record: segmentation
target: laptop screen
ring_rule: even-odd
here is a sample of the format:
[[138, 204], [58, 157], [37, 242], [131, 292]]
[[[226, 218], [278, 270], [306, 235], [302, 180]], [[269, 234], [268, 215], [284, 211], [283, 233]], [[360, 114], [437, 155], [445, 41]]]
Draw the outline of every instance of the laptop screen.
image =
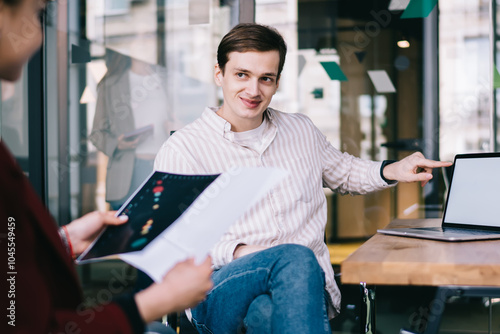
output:
[[483, 153], [477, 154], [456, 155], [454, 169], [447, 200], [443, 221], [446, 224], [461, 224], [477, 226], [494, 227], [500, 228], [500, 153]]

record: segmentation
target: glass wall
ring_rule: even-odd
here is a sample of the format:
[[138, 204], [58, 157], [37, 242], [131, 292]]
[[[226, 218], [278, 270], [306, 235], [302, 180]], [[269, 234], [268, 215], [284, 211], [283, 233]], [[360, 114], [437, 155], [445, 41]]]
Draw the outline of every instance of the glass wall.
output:
[[[274, 101], [274, 106], [288, 112], [300, 112], [308, 115], [327, 137], [333, 145], [341, 150], [363, 158], [375, 160], [398, 159], [422, 148], [423, 124], [422, 98], [423, 78], [423, 18], [401, 19], [402, 9], [390, 5], [390, 1], [363, 1], [362, 7], [359, 2], [318, 0], [280, 1], [256, 0], [256, 22], [273, 25], [280, 30], [287, 40], [289, 51], [279, 91]], [[375, 233], [376, 229], [386, 225], [394, 218], [417, 218], [426, 216], [424, 195], [417, 184], [401, 184], [394, 189], [367, 196], [337, 196], [326, 190], [330, 203], [330, 224], [327, 232], [329, 240], [364, 238]], [[405, 40], [409, 44], [398, 46], [398, 42]]]
[[[433, 1], [425, 1], [422, 8], [412, 7], [409, 1], [388, 1], [278, 0], [256, 0], [256, 21], [274, 26], [286, 37], [289, 51], [279, 91], [272, 105], [287, 112], [299, 112], [307, 114], [337, 148], [363, 158], [376, 160], [399, 159], [419, 150], [432, 159], [453, 160], [454, 154], [493, 150], [495, 128], [491, 125], [498, 122], [498, 118], [492, 115], [490, 29], [491, 25], [489, 1], [477, 1], [441, 2], [433, 8]], [[372, 235], [377, 229], [395, 218], [440, 217], [446, 188], [446, 171], [437, 171], [433, 182], [423, 189], [417, 184], [400, 184], [394, 189], [367, 196], [353, 197], [339, 197], [326, 191], [331, 204], [329, 240], [360, 238]], [[458, 26], [456, 22], [467, 22]]]
[[[80, 104], [84, 104], [86, 117], [84, 127], [86, 131], [82, 140], [88, 139], [85, 149], [92, 160], [88, 162], [87, 168], [94, 169], [96, 188], [88, 193], [89, 198], [95, 198], [97, 209], [105, 209], [108, 203], [116, 210], [151, 171], [154, 158], [161, 145], [172, 132], [195, 119], [206, 105], [217, 104], [217, 93], [212, 82], [212, 70], [215, 57], [217, 42], [228, 29], [231, 10], [230, 6], [212, 5], [205, 1], [128, 1], [114, 2], [114, 7], [107, 6], [105, 2], [87, 1], [85, 20], [85, 33], [89, 43], [90, 62], [86, 62], [83, 92], [80, 98]], [[134, 137], [129, 134], [136, 129], [151, 129]]]
[[492, 57], [494, 65], [493, 74], [493, 94], [494, 102], [492, 108], [490, 125], [492, 129], [493, 137], [494, 151], [498, 151], [500, 147], [500, 124], [499, 109], [500, 97], [499, 93], [500, 83], [500, 75], [499, 71], [500, 63], [500, 27], [497, 25], [500, 18], [500, 5], [498, 1], [492, 1], [491, 6], [492, 20], [490, 37], [492, 41], [493, 51], [493, 55]]
[[[290, 113], [300, 112], [309, 116], [336, 148], [367, 159], [399, 159], [415, 151], [423, 151], [429, 158], [451, 160], [458, 153], [498, 150], [500, 142], [498, 108], [500, 81], [498, 67], [500, 52], [497, 1], [443, 1], [425, 13], [410, 9], [409, 0], [370, 0], [356, 1], [322, 0], [104, 0], [50, 1], [44, 18], [45, 40], [41, 53], [30, 64], [21, 80], [15, 84], [0, 82], [0, 134], [33, 182], [59, 224], [63, 224], [90, 211], [117, 208], [151, 170], [153, 159], [161, 144], [171, 133], [198, 117], [206, 106], [219, 105], [223, 94], [213, 83], [213, 67], [216, 61], [216, 48], [223, 35], [238, 22], [254, 21], [276, 27], [285, 37], [289, 50], [279, 88], [271, 106]], [[395, 218], [440, 217], [446, 184], [442, 171], [438, 171], [433, 182], [423, 189], [417, 184], [399, 184], [396, 188], [365, 196], [338, 196], [325, 189], [330, 209], [327, 236], [328, 242], [366, 238]]]
[[[494, 68], [491, 63], [492, 57], [490, 37], [491, 26], [490, 9], [490, 0], [476, 1], [440, 2], [440, 24], [439, 37], [440, 55], [439, 59], [440, 95], [440, 154], [442, 159], [452, 160], [455, 154], [460, 153], [476, 152], [493, 150], [491, 121], [492, 91], [491, 81]], [[456, 22], [463, 22], [459, 26]]]
[[28, 112], [26, 100], [27, 96], [26, 92], [27, 80], [27, 75], [25, 70], [21, 79], [14, 83], [2, 80], [0, 80], [0, 85], [1, 89], [0, 94], [1, 99], [0, 108], [0, 133], [4, 142], [9, 148], [16, 158], [21, 164], [26, 172], [29, 172], [28, 161], [29, 134], [28, 127]]
[[[151, 171], [154, 157], [160, 146], [172, 132], [195, 119], [205, 106], [219, 104], [220, 95], [212, 80], [218, 42], [240, 16], [238, 2], [230, 1], [210, 2], [197, 0], [187, 1], [161, 0], [82, 1], [76, 2], [50, 2], [46, 12], [44, 55], [45, 104], [46, 178], [47, 204], [58, 222], [64, 224], [81, 215], [94, 210], [116, 209]], [[19, 158], [26, 157], [15, 138], [8, 130], [11, 123], [22, 130], [20, 121], [5, 111], [3, 115], [5, 127], [5, 139], [18, 154]], [[15, 103], [22, 109], [22, 81], [17, 84], [19, 93]], [[13, 86], [5, 84], [3, 99], [11, 99]], [[149, 129], [137, 137], [131, 133], [138, 129]], [[16, 112], [18, 118], [24, 114]], [[5, 109], [9, 102], [3, 102]]]
[[[18, 83], [1, 83], [1, 135], [28, 174], [30, 157], [38, 151], [37, 164], [42, 164], [39, 191], [59, 223], [63, 224], [89, 211], [116, 208], [151, 168], [151, 161], [160, 144], [175, 130], [195, 119], [206, 105], [220, 104], [221, 92], [212, 82], [217, 43], [231, 27], [243, 19], [275, 26], [285, 36], [289, 50], [279, 90], [271, 106], [284, 111], [306, 113], [337, 148], [363, 158], [377, 160], [398, 159], [418, 150], [435, 159], [452, 160], [456, 153], [496, 150], [499, 142], [496, 92], [500, 81], [493, 59], [498, 59], [497, 5], [486, 0], [443, 2], [423, 13], [409, 11], [409, 1], [367, 0], [359, 2], [331, 0], [263, 0], [249, 1], [155, 0], [85, 1], [76, 2], [50, 2], [44, 18], [45, 40], [41, 56], [44, 62], [43, 74], [42, 119], [29, 119], [30, 106], [28, 73], [34, 81], [33, 69], [27, 71]], [[423, 189], [415, 184], [400, 184], [394, 189], [362, 197], [339, 197], [326, 190], [331, 209], [328, 236], [330, 240], [367, 237], [394, 218], [434, 217], [440, 215], [445, 187], [444, 178], [437, 172], [435, 182]], [[30, 147], [30, 136], [38, 126], [40, 134], [31, 139], [43, 148]], [[153, 127], [138, 137], [129, 136], [133, 130]]]

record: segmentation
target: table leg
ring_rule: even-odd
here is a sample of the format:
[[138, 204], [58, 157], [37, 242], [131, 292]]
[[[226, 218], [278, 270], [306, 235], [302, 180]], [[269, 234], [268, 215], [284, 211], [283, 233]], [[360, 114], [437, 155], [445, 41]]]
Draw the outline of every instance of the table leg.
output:
[[360, 328], [360, 332], [363, 334], [376, 334], [376, 325], [375, 290], [374, 288], [368, 288], [365, 282], [361, 282], [362, 299], [363, 307], [363, 311], [361, 315], [362, 319], [362, 325]]
[[491, 334], [492, 334], [492, 300], [491, 295], [488, 299], [489, 305], [488, 304], [489, 310], [488, 328], [488, 333]]

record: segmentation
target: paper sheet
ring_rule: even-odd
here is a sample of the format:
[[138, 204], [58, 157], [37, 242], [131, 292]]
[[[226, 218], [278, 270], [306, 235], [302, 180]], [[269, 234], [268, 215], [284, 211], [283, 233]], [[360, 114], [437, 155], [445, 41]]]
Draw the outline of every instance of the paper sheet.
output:
[[217, 243], [225, 232], [248, 210], [264, 197], [274, 185], [280, 182], [289, 174], [285, 171], [272, 168], [241, 168], [223, 174], [214, 181], [195, 201], [178, 220], [141, 251], [119, 255], [124, 261], [145, 272], [156, 282], [161, 281], [163, 276], [177, 263], [193, 256], [196, 262], [201, 263], [209, 253], [210, 249]]

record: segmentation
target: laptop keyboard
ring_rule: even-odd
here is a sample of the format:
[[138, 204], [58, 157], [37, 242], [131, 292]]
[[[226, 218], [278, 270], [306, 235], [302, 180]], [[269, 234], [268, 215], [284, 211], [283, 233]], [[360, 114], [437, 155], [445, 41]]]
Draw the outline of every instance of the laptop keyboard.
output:
[[466, 234], [471, 235], [483, 235], [500, 234], [500, 232], [488, 230], [478, 230], [459, 228], [455, 228], [449, 227], [447, 228], [442, 228], [443, 232], [450, 233]]
[[486, 230], [478, 230], [461, 228], [449, 227], [444, 228], [440, 227], [431, 227], [427, 228], [418, 228], [421, 230], [425, 230], [444, 233], [454, 233], [458, 234], [475, 235], [483, 235], [500, 234], [500, 232], [496, 231]]

